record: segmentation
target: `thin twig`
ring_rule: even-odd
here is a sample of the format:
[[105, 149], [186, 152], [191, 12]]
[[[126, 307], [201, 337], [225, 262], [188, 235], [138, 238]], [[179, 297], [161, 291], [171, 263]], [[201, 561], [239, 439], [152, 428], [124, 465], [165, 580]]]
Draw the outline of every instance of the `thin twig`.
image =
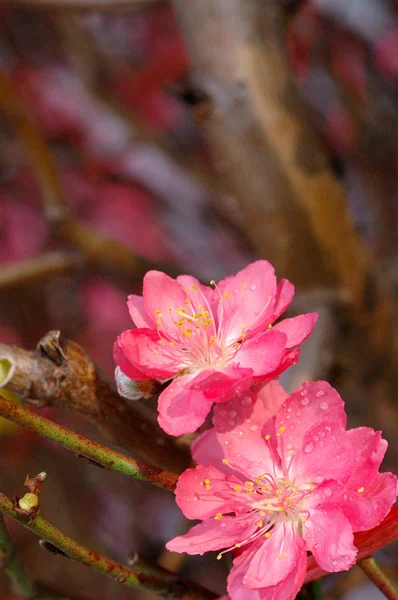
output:
[[172, 574], [168, 574], [163, 577], [158, 577], [141, 572], [136, 569], [126, 567], [95, 552], [77, 542], [65, 535], [50, 523], [40, 516], [36, 516], [33, 520], [28, 520], [14, 509], [13, 503], [4, 495], [0, 493], [0, 511], [13, 518], [60, 550], [70, 558], [89, 566], [121, 583], [143, 589], [152, 591], [168, 598], [177, 598], [181, 600], [212, 600], [217, 595], [192, 582], [182, 580]]
[[82, 260], [77, 256], [70, 253], [55, 251], [42, 254], [36, 257], [24, 260], [8, 265], [0, 267], [0, 290], [4, 291], [15, 287], [29, 285], [34, 282], [45, 280], [57, 275], [61, 275], [70, 272], [83, 263]]
[[25, 568], [17, 555], [5, 525], [2, 515], [0, 513], [0, 568], [3, 568], [12, 581], [18, 594], [24, 599], [33, 600], [38, 597], [38, 590], [34, 582]]
[[379, 567], [376, 561], [373, 557], [369, 557], [361, 560], [357, 563], [360, 568], [364, 571], [369, 578], [389, 600], [398, 600], [398, 590], [387, 576], [383, 572]]
[[168, 490], [174, 490], [178, 478], [177, 475], [134, 459], [104, 446], [36, 414], [23, 407], [12, 402], [1, 396], [0, 389], [0, 415], [23, 427], [27, 428], [96, 463], [107, 469], [112, 470], [137, 479], [148, 482]]
[[52, 331], [39, 341], [36, 352], [30, 352], [17, 347], [0, 344], [0, 356], [14, 366], [14, 371], [7, 384], [7, 389], [17, 394], [24, 400], [40, 406], [52, 405], [77, 412], [93, 423], [109, 441], [123, 447], [133, 454], [164, 469], [179, 473], [186, 468], [190, 460], [187, 452], [176, 448], [174, 441], [164, 434], [157, 425], [155, 413], [139, 403], [125, 400], [119, 396], [113, 384], [96, 366], [77, 343], [61, 338], [60, 332]]

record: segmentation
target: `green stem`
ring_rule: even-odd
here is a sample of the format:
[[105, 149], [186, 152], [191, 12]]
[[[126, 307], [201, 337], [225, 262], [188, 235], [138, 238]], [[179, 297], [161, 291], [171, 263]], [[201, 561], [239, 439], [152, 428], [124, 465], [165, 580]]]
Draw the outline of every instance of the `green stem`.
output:
[[32, 600], [38, 598], [38, 591], [34, 582], [16, 554], [4, 522], [2, 515], [0, 513], [0, 564], [13, 582], [18, 594], [24, 599]]
[[95, 552], [77, 542], [65, 535], [42, 517], [38, 516], [29, 521], [15, 510], [12, 502], [4, 495], [0, 493], [0, 511], [17, 520], [24, 526], [59, 549], [70, 558], [89, 566], [121, 583], [157, 593], [167, 598], [176, 598], [180, 600], [213, 600], [217, 595], [192, 582], [180, 580], [176, 575], [165, 572], [164, 577], [156, 576], [141, 572], [137, 569], [126, 567]]
[[0, 391], [0, 416], [8, 419], [21, 426], [32, 430], [46, 438], [51, 440], [72, 451], [91, 460], [107, 469], [119, 472], [125, 475], [148, 482], [168, 490], [174, 490], [178, 478], [176, 474], [162, 470], [158, 467], [152, 466], [104, 446], [36, 414], [27, 409], [8, 400], [2, 396]]
[[373, 557], [369, 557], [361, 560], [357, 563], [360, 568], [364, 571], [369, 578], [389, 600], [398, 600], [398, 590], [387, 576], [383, 572], [379, 567], [376, 561]]

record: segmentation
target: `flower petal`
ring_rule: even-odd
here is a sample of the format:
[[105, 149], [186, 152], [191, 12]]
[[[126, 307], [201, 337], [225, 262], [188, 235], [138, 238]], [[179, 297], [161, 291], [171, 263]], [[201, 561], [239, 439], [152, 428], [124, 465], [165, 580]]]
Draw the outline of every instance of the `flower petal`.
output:
[[378, 472], [379, 467], [383, 459], [388, 446], [387, 441], [381, 438], [381, 432], [377, 432], [370, 428], [366, 427], [359, 427], [346, 432], [356, 451], [356, 468], [352, 476], [347, 484], [347, 487], [354, 490], [365, 486], [372, 481]]
[[225, 474], [233, 474], [232, 470], [222, 462], [225, 458], [224, 452], [217, 438], [217, 434], [214, 427], [205, 431], [192, 443], [191, 450], [192, 456], [197, 464], [213, 465]]
[[192, 555], [197, 554], [201, 555], [208, 551], [212, 551], [233, 546], [249, 536], [257, 529], [252, 519], [246, 521], [232, 517], [227, 517], [219, 520], [208, 519], [190, 529], [188, 533], [182, 536], [178, 536], [166, 544], [167, 549], [174, 552], [184, 552]]
[[[289, 451], [292, 447], [295, 451], [302, 449], [303, 443], [303, 439], [309, 428], [321, 421], [331, 421], [340, 424], [342, 428], [345, 428], [346, 422], [346, 416], [344, 410], [344, 404], [339, 395], [327, 382], [321, 381], [316, 382], [307, 382], [300, 386], [285, 402], [278, 413], [276, 420], [276, 430], [282, 429], [284, 432], [280, 439], [283, 443], [283, 448], [280, 444], [280, 452], [287, 460]], [[295, 425], [291, 429], [290, 424]]]
[[227, 588], [230, 600], [261, 600], [259, 590], [250, 590], [243, 585], [243, 579], [247, 571], [251, 559], [253, 555], [252, 546], [251, 546], [234, 559], [232, 568], [227, 579]]
[[[329, 421], [323, 421], [317, 423], [307, 431], [302, 440], [302, 447], [298, 448], [293, 445], [292, 451], [296, 453], [291, 458], [291, 472], [295, 474], [297, 481], [305, 482], [308, 478], [315, 482], [329, 479], [333, 479], [343, 484], [347, 482], [355, 468], [355, 450], [344, 429], [337, 423]], [[280, 449], [286, 452], [284, 434], [280, 434]]]
[[286, 345], [286, 334], [272, 330], [268, 330], [251, 339], [245, 340], [238, 351], [234, 361], [239, 363], [240, 367], [253, 369], [255, 379], [265, 377], [279, 367], [283, 357]]
[[365, 531], [374, 528], [385, 518], [395, 501], [397, 496], [397, 477], [391, 473], [378, 473], [371, 483], [363, 488], [353, 489], [347, 492], [346, 497], [346, 501], [342, 507], [344, 514], [349, 521], [354, 532], [359, 531]]
[[303, 551], [299, 553], [297, 562], [285, 579], [278, 584], [267, 588], [263, 588], [259, 590], [261, 598], [261, 600], [294, 600], [303, 584], [307, 568], [307, 553], [303, 542], [301, 538], [299, 538], [299, 543], [302, 543]]
[[199, 373], [192, 382], [191, 389], [203, 393], [204, 397], [215, 402], [223, 402], [228, 400], [233, 396], [240, 395], [249, 388], [252, 380], [253, 372], [251, 368], [240, 368], [234, 364], [222, 370], [207, 369]]
[[242, 332], [242, 324], [246, 333], [252, 329], [256, 331], [262, 326], [267, 327], [270, 322], [269, 318], [273, 311], [273, 307], [276, 290], [276, 279], [274, 269], [268, 261], [260, 260], [249, 265], [235, 276], [229, 277], [218, 283], [219, 289], [223, 296], [223, 303], [219, 310], [219, 318], [221, 322], [221, 313], [224, 312], [225, 326], [225, 337], [229, 340], [237, 340]]
[[185, 516], [190, 519], [206, 519], [210, 517], [214, 517], [217, 513], [226, 513], [235, 512], [237, 504], [233, 490], [233, 485], [240, 484], [240, 480], [231, 476], [227, 476], [216, 468], [210, 465], [200, 465], [195, 468], [186, 470], [179, 478], [175, 491], [176, 501]]
[[129, 361], [124, 350], [123, 346], [121, 342], [121, 336], [118, 336], [114, 344], [113, 349], [113, 357], [116, 364], [124, 374], [131, 379], [137, 381], [145, 381], [151, 379], [151, 377], [143, 373]]
[[300, 315], [295, 317], [282, 320], [273, 327], [274, 331], [279, 331], [285, 333], [287, 337], [286, 349], [291, 349], [297, 346], [307, 339], [312, 332], [318, 319], [318, 314], [314, 312]]
[[310, 516], [303, 526], [303, 537], [306, 542], [308, 548], [313, 554], [316, 561], [321, 568], [330, 572], [335, 572], [349, 569], [355, 562], [356, 556], [358, 551], [353, 544], [353, 534], [351, 526], [341, 510], [338, 506], [328, 506], [325, 511], [322, 505], [318, 507], [310, 510]]
[[204, 421], [212, 406], [212, 401], [206, 399], [202, 392], [190, 390], [190, 384], [195, 379], [195, 374], [178, 377], [173, 380], [169, 386], [160, 394], [158, 402], [158, 421], [163, 430], [170, 435], [176, 436], [195, 431]]
[[293, 284], [287, 279], [282, 279], [278, 284], [276, 293], [275, 298], [275, 302], [273, 308], [273, 313], [271, 319], [272, 324], [287, 308], [291, 303], [294, 296], [295, 289]]
[[136, 368], [152, 378], [167, 379], [179, 373], [183, 368], [179, 353], [172, 354], [168, 347], [166, 347], [167, 342], [160, 339], [158, 333], [151, 329], [142, 329], [128, 330], [124, 331], [118, 338], [120, 345], [124, 352], [127, 358]]
[[129, 313], [134, 323], [137, 328], [148, 328], [152, 329], [156, 328], [155, 322], [150, 319], [146, 312], [144, 305], [144, 300], [142, 296], [134, 295], [129, 295], [127, 302]]
[[156, 271], [150, 271], [145, 274], [143, 285], [143, 293], [145, 310], [154, 323], [160, 321], [163, 329], [173, 334], [175, 333], [176, 329], [174, 321], [177, 317], [176, 313], [177, 309], [185, 309], [187, 296], [182, 285], [162, 272]]
[[299, 559], [299, 555], [305, 551], [301, 542], [300, 537], [292, 522], [287, 521], [276, 524], [272, 531], [270, 539], [265, 539], [253, 556], [246, 574], [243, 579], [244, 585], [250, 589], [254, 589], [277, 585], [285, 579], [293, 569]]

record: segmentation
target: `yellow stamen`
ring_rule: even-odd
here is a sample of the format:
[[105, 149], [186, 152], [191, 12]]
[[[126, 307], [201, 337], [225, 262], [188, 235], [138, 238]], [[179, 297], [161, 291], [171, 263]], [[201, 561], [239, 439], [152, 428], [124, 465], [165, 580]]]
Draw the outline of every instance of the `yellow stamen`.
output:
[[224, 458], [222, 461], [222, 462], [224, 465], [228, 465], [229, 464], [227, 460]]
[[222, 513], [218, 513], [215, 515], [215, 519], [217, 520], [220, 520], [222, 517]]
[[268, 434], [265, 436], [266, 441], [267, 440], [269, 440], [271, 436]]
[[268, 533], [265, 533], [264, 537], [268, 539], [271, 537], [271, 533], [267, 532]]
[[220, 554], [222, 553], [218, 554], [216, 558], [218, 559], [216, 560], [220, 560], [222, 558], [222, 554]]
[[360, 493], [364, 492], [364, 487], [362, 487], [358, 489], [358, 493]]
[[281, 428], [277, 431], [277, 435], [279, 436], [284, 432], [286, 428], [284, 427], [279, 427]]
[[263, 520], [262, 522], [261, 520], [257, 522], [257, 526], [260, 528], [264, 527], [263, 526]]

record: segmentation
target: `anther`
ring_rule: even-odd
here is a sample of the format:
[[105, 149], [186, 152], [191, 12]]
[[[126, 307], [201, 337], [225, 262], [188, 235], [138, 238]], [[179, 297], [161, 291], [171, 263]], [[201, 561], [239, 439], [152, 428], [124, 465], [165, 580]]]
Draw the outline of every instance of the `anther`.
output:
[[285, 430], [287, 428], [283, 427], [280, 427], [279, 430], [278, 430], [276, 435], [278, 436], [282, 435], [282, 434]]
[[268, 539], [271, 537], [271, 533], [268, 532], [264, 534], [264, 536], [267, 540]]
[[265, 436], [265, 440], [269, 440], [271, 436], [268, 434]]
[[257, 526], [260, 528], [264, 527], [263, 526], [263, 520], [262, 522], [261, 520], [257, 522]]
[[364, 487], [360, 487], [357, 491], [359, 492], [357, 493], [361, 493], [364, 492]]
[[225, 465], [229, 465], [228, 461], [224, 458], [222, 461], [223, 464]]
[[290, 455], [293, 455], [291, 456], [295, 455], [295, 451], [294, 450], [291, 450], [289, 451]]
[[218, 513], [215, 515], [215, 519], [217, 520], [220, 520], [222, 517], [222, 513]]

